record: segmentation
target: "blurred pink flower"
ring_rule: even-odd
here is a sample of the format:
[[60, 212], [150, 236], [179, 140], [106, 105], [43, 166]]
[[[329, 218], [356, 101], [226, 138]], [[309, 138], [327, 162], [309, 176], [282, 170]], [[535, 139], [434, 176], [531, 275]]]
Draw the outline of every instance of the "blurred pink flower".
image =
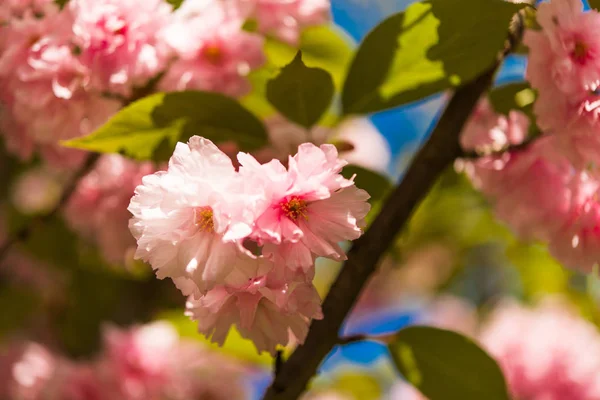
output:
[[64, 211], [65, 218], [71, 227], [86, 238], [96, 244], [101, 252], [108, 261], [119, 264], [126, 264], [135, 246], [135, 242], [129, 231], [128, 224], [130, 217], [127, 207], [134, 192], [136, 186], [142, 182], [142, 177], [156, 170], [150, 162], [138, 163], [127, 159], [119, 155], [108, 154], [101, 157], [93, 170], [81, 179], [74, 193], [71, 197]]
[[6, 395], [9, 399], [30, 400], [35, 400], [40, 399], [45, 392], [46, 386], [51, 379], [57, 364], [56, 358], [45, 348], [37, 343], [29, 342], [18, 344], [12, 343], [9, 348], [0, 354], [0, 364], [2, 364], [2, 369], [8, 371], [7, 382], [0, 382], [0, 394]]
[[265, 58], [263, 50], [263, 39], [258, 35], [241, 30], [244, 20], [237, 7], [230, 2], [194, 0], [188, 0], [174, 12], [171, 24], [162, 31], [161, 36], [174, 53], [175, 58], [159, 85], [162, 90], [171, 91], [195, 89], [218, 92], [237, 97], [247, 94], [252, 89], [246, 76], [253, 70], [263, 65]]
[[330, 2], [327, 0], [238, 0], [247, 11], [250, 18], [256, 20], [258, 24], [258, 29], [260, 33], [271, 35], [283, 41], [295, 46], [299, 45], [301, 33], [304, 28], [317, 25], [321, 25], [329, 22], [330, 14]]
[[544, 137], [537, 140], [525, 149], [495, 156], [481, 158], [472, 163], [467, 163], [465, 167], [475, 186], [489, 198], [499, 219], [505, 221], [523, 239], [548, 241], [561, 227], [563, 221], [560, 217], [570, 209], [573, 194], [568, 185], [576, 176], [577, 172], [568, 161], [556, 149], [556, 137]]
[[514, 398], [536, 400], [591, 400], [600, 399], [600, 360], [597, 356], [600, 352], [600, 337], [595, 327], [559, 304], [547, 304], [531, 309], [514, 304], [505, 304], [495, 311], [485, 326], [481, 335], [481, 341], [487, 349], [499, 362], [503, 370], [511, 392]]
[[32, 214], [45, 213], [51, 210], [55, 205], [59, 199], [62, 192], [62, 179], [60, 175], [55, 173], [48, 168], [42, 166], [28, 170], [18, 176], [11, 189], [12, 201], [16, 209], [23, 214]]
[[76, 47], [79, 59], [90, 71], [90, 86], [99, 91], [108, 91], [130, 97], [132, 88], [145, 86], [149, 80], [159, 74], [166, 65], [168, 55], [164, 46], [159, 41], [157, 33], [170, 22], [171, 7], [165, 0], [71, 0], [67, 6], [73, 14], [73, 42]]
[[179, 336], [172, 326], [165, 323], [157, 322], [152, 324], [136, 327], [126, 330], [121, 330], [115, 327], [109, 326], [104, 329], [105, 356], [101, 361], [101, 368], [105, 368], [104, 373], [116, 381], [116, 386], [124, 398], [132, 400], [139, 399], [157, 399], [164, 389], [173, 379], [172, 375], [176, 370], [175, 366], [178, 361], [178, 352]]
[[77, 137], [90, 132], [108, 119], [121, 106], [118, 102], [101, 97], [99, 93], [91, 93], [86, 90], [90, 79], [90, 72], [78, 59], [70, 40], [69, 31], [72, 21], [72, 15], [67, 11], [53, 11], [38, 17], [33, 15], [30, 9], [22, 19], [12, 19], [9, 24], [2, 28], [8, 44], [0, 54], [0, 100], [3, 110], [0, 116], [0, 130], [5, 134], [8, 149], [23, 158], [29, 159], [37, 149], [50, 161], [61, 165], [72, 166], [76, 165], [84, 158], [84, 153], [76, 150], [60, 149], [61, 157], [56, 157], [59, 140]]
[[529, 126], [529, 121], [526, 115], [519, 111], [512, 110], [507, 116], [496, 113], [493, 109], [487, 98], [483, 98], [477, 105], [462, 131], [460, 138], [461, 147], [466, 150], [472, 150], [484, 154], [499, 151], [508, 146], [522, 143], [526, 137]]
[[109, 387], [113, 385], [122, 398], [128, 400], [161, 400], [166, 398], [176, 400], [200, 399], [205, 398], [216, 399], [245, 399], [247, 395], [243, 380], [244, 369], [236, 365], [234, 361], [220, 354], [209, 350], [197, 342], [190, 342], [180, 339], [173, 326], [165, 322], [158, 321], [150, 324], [133, 327], [127, 330], [122, 330], [115, 327], [107, 327], [104, 332], [105, 344], [105, 352], [100, 361], [100, 371]]
[[53, 376], [44, 389], [44, 396], [40, 399], [57, 400], [121, 400], [114, 388], [104, 382], [100, 373], [97, 369], [95, 365], [81, 364], [77, 364], [62, 360], [55, 368], [53, 372]]
[[598, 199], [600, 191], [600, 181], [597, 175], [586, 173], [580, 173], [569, 186], [572, 192], [572, 200], [571, 207], [565, 215], [558, 215], [557, 218], [562, 222], [562, 226], [552, 237], [549, 244], [550, 253], [568, 267], [580, 270], [585, 273], [593, 272], [593, 267], [600, 262], [600, 203]]
[[537, 19], [542, 29], [538, 31], [534, 30], [527, 30], [524, 36], [524, 42], [530, 49], [526, 77], [538, 92], [538, 97], [534, 107], [538, 125], [544, 132], [558, 135], [563, 142], [563, 152], [578, 166], [583, 166], [589, 161], [600, 162], [600, 141], [597, 137], [600, 131], [597, 89], [600, 82], [600, 39], [597, 33], [600, 22], [600, 15], [596, 10], [584, 11], [581, 0], [553, 0], [540, 4]]
[[597, 250], [600, 239], [600, 204], [598, 197], [600, 182], [597, 173], [593, 168], [583, 172], [574, 168], [559, 150], [560, 142], [555, 136], [547, 136], [539, 139], [525, 149], [495, 157], [482, 158], [472, 163], [466, 163], [461, 166], [470, 176], [473, 182], [490, 200], [499, 219], [506, 222], [522, 239], [548, 242], [550, 251], [565, 266], [587, 273], [591, 272], [594, 265], [600, 261], [600, 254]]

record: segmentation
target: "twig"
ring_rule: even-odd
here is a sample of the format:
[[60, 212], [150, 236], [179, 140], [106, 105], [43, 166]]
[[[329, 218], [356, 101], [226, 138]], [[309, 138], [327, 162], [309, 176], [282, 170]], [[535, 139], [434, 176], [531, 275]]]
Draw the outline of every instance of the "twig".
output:
[[349, 344], [368, 340], [372, 340], [373, 338], [369, 336], [360, 334], [355, 334], [357, 335], [353, 335], [344, 337], [339, 337], [336, 344], [339, 345], [345, 345]]
[[276, 356], [274, 362], [274, 374], [277, 375], [281, 369], [283, 365], [283, 351], [281, 350], [277, 350]]
[[419, 202], [426, 195], [441, 173], [457, 158], [462, 154], [458, 139], [463, 126], [480, 98], [492, 85], [494, 76], [503, 58], [519, 44], [523, 29], [523, 17], [519, 14], [511, 28], [506, 47], [495, 64], [473, 81], [458, 89], [452, 98], [428, 141], [417, 154], [402, 181], [390, 196], [367, 232], [355, 242], [348, 255], [348, 259], [332, 286], [323, 304], [324, 319], [313, 321], [304, 344], [299, 346], [281, 368], [262, 400], [295, 400], [301, 395], [323, 359], [339, 342], [338, 333], [344, 320], [370, 276], [375, 270], [381, 258], [398, 233], [406, 223]]
[[515, 153], [526, 150], [531, 144], [542, 136], [538, 135], [526, 139], [526, 140], [521, 143], [514, 145], [508, 146], [498, 151], [493, 151], [488, 153], [468, 152], [462, 151], [459, 158], [466, 159], [477, 159], [487, 157], [499, 156], [506, 153]]
[[[71, 178], [65, 187], [58, 202], [53, 209], [44, 215], [36, 217], [28, 221], [27, 224], [8, 237], [5, 242], [0, 245], [0, 264], [12, 246], [21, 241], [26, 241], [30, 236], [37, 225], [45, 222], [55, 217], [67, 203], [74, 192], [80, 179], [90, 172], [100, 157], [100, 153], [90, 153], [80, 168]], [[150, 95], [155, 89], [157, 84], [164, 75], [162, 71], [154, 77], [143, 87], [135, 87], [129, 99], [121, 96], [106, 92], [102, 94], [105, 97], [111, 97], [123, 101], [123, 108], [135, 101]]]
[[392, 343], [396, 337], [396, 332], [392, 333], [379, 335], [367, 335], [359, 334], [343, 337], [338, 338], [337, 345], [345, 345], [363, 341], [373, 341], [386, 344]]
[[70, 179], [64, 189], [59, 200], [53, 208], [47, 213], [29, 220], [24, 226], [9, 236], [6, 240], [0, 247], [0, 261], [1, 263], [8, 252], [16, 243], [27, 240], [31, 235], [33, 231], [38, 224], [43, 223], [51, 219], [58, 214], [63, 207], [67, 204], [70, 198], [75, 191], [78, 181], [90, 171], [96, 163], [100, 155], [96, 153], [93, 153], [88, 155], [84, 163]]

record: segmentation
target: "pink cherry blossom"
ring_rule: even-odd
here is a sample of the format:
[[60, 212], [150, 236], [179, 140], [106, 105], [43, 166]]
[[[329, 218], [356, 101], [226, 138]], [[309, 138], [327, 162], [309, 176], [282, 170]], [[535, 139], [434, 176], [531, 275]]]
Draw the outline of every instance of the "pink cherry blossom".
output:
[[9, 398], [24, 400], [34, 400], [39, 399], [44, 392], [46, 386], [52, 377], [57, 363], [55, 356], [49, 352], [46, 348], [39, 344], [31, 342], [27, 342], [19, 345], [7, 353], [2, 351], [1, 358], [8, 362], [8, 383], [1, 382], [0, 393], [5, 389], [8, 394]]
[[263, 39], [258, 35], [242, 30], [244, 19], [237, 8], [229, 2], [208, 2], [201, 0], [188, 0], [174, 13], [171, 25], [164, 29], [161, 35], [177, 57], [160, 83], [161, 89], [166, 91], [193, 89], [214, 91], [237, 97], [247, 94], [251, 88], [247, 76], [253, 70], [263, 65], [265, 58], [263, 50]]
[[474, 183], [490, 200], [499, 219], [507, 223], [522, 239], [548, 242], [550, 253], [566, 266], [587, 273], [591, 272], [594, 265], [600, 261], [600, 254], [597, 250], [600, 240], [600, 204], [598, 200], [600, 185], [596, 169], [582, 171], [573, 167], [567, 158], [560, 153], [560, 140], [555, 136], [548, 136], [540, 139], [525, 149], [495, 157], [483, 158], [464, 166]]
[[575, 197], [569, 185], [577, 176], [578, 172], [556, 149], [556, 137], [548, 136], [537, 140], [525, 149], [497, 156], [485, 157], [465, 166], [474, 183], [490, 200], [498, 218], [506, 223], [523, 239], [549, 241], [562, 227], [564, 217], [570, 210]]
[[70, 166], [77, 165], [84, 158], [84, 153], [76, 150], [59, 149], [58, 140], [68, 139], [89, 133], [107, 120], [120, 106], [119, 102], [104, 98], [98, 93], [91, 93], [86, 90], [90, 77], [90, 72], [75, 55], [68, 35], [71, 24], [71, 14], [64, 11], [51, 13], [38, 18], [28, 13], [21, 19], [13, 19], [3, 30], [7, 37], [8, 47], [0, 55], [0, 100], [3, 110], [0, 116], [0, 129], [6, 137], [8, 149], [26, 159], [30, 158], [37, 149], [50, 162]]
[[594, 355], [600, 353], [600, 337], [595, 327], [560, 304], [543, 304], [533, 309], [529, 309], [515, 304], [504, 304], [495, 311], [485, 326], [481, 335], [481, 341], [490, 353], [498, 360], [507, 380], [513, 398], [537, 400], [589, 400], [600, 399], [599, 359]]
[[114, 388], [104, 382], [100, 372], [95, 365], [81, 364], [77, 364], [66, 361], [61, 361], [53, 372], [53, 376], [44, 389], [44, 395], [43, 399], [54, 400], [103, 400], [118, 399], [117, 394]]
[[563, 223], [561, 227], [552, 237], [549, 243], [550, 253], [566, 266], [587, 273], [592, 272], [594, 266], [600, 263], [600, 253], [599, 249], [600, 241], [600, 204], [598, 200], [600, 188], [600, 182], [597, 177], [589, 173], [580, 173], [569, 186], [572, 191], [572, 199], [571, 206], [567, 213], [555, 217]]
[[179, 336], [171, 325], [165, 323], [157, 322], [151, 324], [124, 330], [109, 326], [105, 328], [104, 334], [105, 348], [105, 357], [102, 361], [102, 368], [107, 369], [103, 372], [117, 381], [114, 383], [124, 398], [133, 400], [138, 399], [155, 399], [173, 379], [178, 353]]
[[466, 124], [461, 133], [460, 140], [461, 146], [466, 150], [473, 150], [483, 154], [499, 151], [508, 146], [522, 143], [526, 137], [529, 126], [529, 120], [522, 112], [513, 110], [506, 116], [496, 113], [493, 109], [487, 98], [483, 98], [478, 104]]
[[524, 37], [524, 42], [530, 49], [526, 77], [538, 92], [538, 97], [534, 107], [538, 125], [544, 132], [558, 135], [561, 139], [565, 154], [577, 165], [585, 165], [588, 161], [600, 162], [600, 141], [597, 137], [600, 131], [597, 89], [600, 81], [600, 43], [597, 32], [600, 21], [600, 14], [594, 10], [584, 12], [582, 2], [578, 0], [553, 0], [540, 4], [537, 19], [542, 29], [539, 31], [527, 30]]
[[[235, 241], [251, 234], [252, 214], [246, 211], [247, 196], [237, 192], [238, 177], [230, 159], [208, 140], [195, 136], [186, 144], [178, 143], [169, 163], [168, 171], [146, 176], [137, 188], [128, 209], [133, 215], [129, 228], [137, 240], [138, 247], [134, 257], [149, 262], [156, 271], [159, 278], [188, 278], [194, 281], [200, 291], [204, 293], [216, 284], [229, 283], [236, 284], [266, 273], [271, 265], [246, 254]], [[226, 234], [229, 240], [224, 240]]]
[[249, 16], [258, 22], [258, 30], [262, 33], [271, 35], [283, 41], [296, 46], [299, 44], [301, 31], [306, 27], [324, 24], [328, 22], [330, 15], [330, 2], [327, 0], [239, 0], [242, 5], [249, 10]]
[[133, 87], [137, 86], [142, 87], [165, 67], [167, 56], [166, 49], [159, 41], [157, 33], [170, 22], [171, 6], [163, 0], [73, 0], [67, 4], [74, 16], [72, 30], [74, 35], [72, 39], [77, 48], [81, 62], [90, 69], [90, 84], [99, 91], [106, 90], [129, 96]]
[[[542, 89], [548, 74], [554, 79], [554, 84], [562, 91], [567, 94], [589, 89], [594, 90], [600, 80], [600, 40], [596, 34], [600, 20], [600, 14], [594, 10], [583, 12], [583, 2], [577, 0], [553, 0], [549, 2], [540, 4], [537, 14], [537, 20], [541, 27], [541, 31], [527, 31], [526, 43], [534, 37], [538, 45], [542, 35], [552, 53], [549, 65], [545, 66], [546, 74], [536, 76], [533, 72], [537, 69], [535, 65], [528, 77], [534, 87]], [[544, 46], [532, 46], [534, 63], [541, 61], [536, 53], [537, 51], [541, 57], [548, 48]]]
[[108, 261], [122, 265], [127, 262], [133, 253], [136, 244], [129, 231], [128, 224], [130, 217], [127, 207], [137, 185], [142, 182], [142, 177], [155, 171], [154, 167], [150, 162], [138, 163], [126, 159], [119, 155], [104, 155], [100, 159], [93, 170], [80, 180], [64, 211], [67, 222], [77, 232], [98, 245], [99, 249]]
[[232, 325], [236, 325], [242, 336], [251, 339], [259, 352], [266, 351], [274, 355], [277, 345], [286, 345], [290, 339], [290, 333], [297, 342], [302, 343], [306, 337], [311, 319], [322, 319], [319, 296], [312, 284], [300, 282], [283, 283], [278, 279], [273, 279], [268, 275], [255, 280], [243, 287], [216, 287], [200, 298], [189, 297], [187, 304], [187, 315], [198, 322], [199, 331], [211, 338], [212, 342], [223, 344]]
[[332, 145], [323, 145], [319, 147], [306, 142], [300, 146], [296, 155], [290, 156], [287, 170], [277, 159], [261, 166], [251, 155], [240, 153], [238, 159], [241, 165], [240, 172], [249, 186], [260, 189], [261, 197], [256, 210], [257, 216], [254, 226], [253, 237], [264, 245], [263, 254], [275, 257], [275, 263], [286, 262], [290, 267], [306, 269], [312, 266], [313, 255], [327, 257], [337, 260], [345, 260], [345, 253], [337, 243], [346, 240], [354, 240], [361, 235], [365, 217], [370, 208], [366, 200], [370, 197], [366, 192], [355, 187], [353, 181], [344, 178], [339, 172], [346, 163], [338, 158], [337, 149]]
[[180, 338], [172, 325], [161, 320], [148, 324], [124, 329], [108, 326], [104, 331], [105, 349], [97, 367], [98, 373], [102, 378], [106, 388], [105, 393], [113, 393], [106, 399], [120, 398], [127, 400], [160, 400], [165, 399], [182, 400], [207, 398], [214, 399], [245, 399], [247, 395], [243, 380], [245, 369], [221, 354], [212, 351], [195, 341], [187, 341]]

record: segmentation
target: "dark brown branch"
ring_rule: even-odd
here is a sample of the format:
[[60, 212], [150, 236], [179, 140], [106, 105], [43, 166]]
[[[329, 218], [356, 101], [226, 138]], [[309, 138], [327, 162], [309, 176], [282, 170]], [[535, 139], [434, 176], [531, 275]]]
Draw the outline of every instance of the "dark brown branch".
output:
[[481, 96], [492, 86], [494, 76], [504, 57], [519, 45], [524, 29], [523, 10], [515, 18], [511, 24], [509, 35], [504, 51], [499, 56], [497, 62], [475, 80], [458, 89], [453, 96], [426, 144], [418, 152], [402, 181], [388, 198], [379, 214], [364, 236], [357, 240], [349, 252], [347, 261], [332, 286], [323, 304], [324, 319], [313, 321], [304, 344], [299, 346], [278, 371], [263, 400], [295, 400], [301, 395], [323, 359], [340, 341], [338, 336], [341, 325], [354, 304], [364, 286], [398, 233], [407, 222], [416, 206], [426, 195], [442, 172], [458, 158], [462, 153], [459, 143], [459, 135], [464, 125]]
[[80, 179], [90, 171], [96, 163], [100, 154], [92, 153], [87, 156], [84, 163], [69, 180], [64, 189], [59, 200], [53, 208], [47, 213], [29, 220], [24, 227], [9, 235], [5, 242], [0, 245], [0, 261], [1, 263], [8, 252], [16, 243], [27, 240], [31, 235], [36, 226], [49, 220], [56, 216], [67, 203], [74, 192]]
[[491, 86], [498, 63], [476, 79], [456, 91], [428, 141], [416, 156], [401, 183], [389, 197], [380, 213], [364, 236], [357, 240], [348, 254], [348, 259], [331, 288], [323, 304], [324, 319], [313, 321], [308, 335], [304, 344], [298, 347], [282, 367], [265, 395], [264, 400], [288, 400], [297, 399], [304, 390], [323, 359], [339, 341], [338, 333], [343, 322], [369, 277], [375, 270], [381, 258], [400, 230], [406, 223], [419, 202], [427, 193], [438, 177], [461, 153], [458, 140], [459, 133], [475, 105], [486, 90]]

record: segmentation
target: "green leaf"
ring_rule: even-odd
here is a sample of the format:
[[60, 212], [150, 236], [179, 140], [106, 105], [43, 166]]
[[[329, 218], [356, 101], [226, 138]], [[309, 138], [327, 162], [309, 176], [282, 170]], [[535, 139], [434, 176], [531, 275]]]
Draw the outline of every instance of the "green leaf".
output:
[[295, 57], [298, 51], [302, 51], [302, 59], [305, 64], [310, 67], [317, 67], [326, 70], [332, 77], [336, 88], [340, 88], [346, 74], [347, 68], [352, 58], [353, 52], [350, 39], [344, 36], [341, 30], [332, 26], [324, 25], [308, 28], [301, 33], [299, 47], [294, 46], [272, 39], [267, 39], [265, 46], [266, 55], [269, 63], [277, 67], [281, 67], [290, 63]]
[[600, 10], [600, 0], [588, 0], [588, 3], [591, 9]]
[[172, 152], [177, 141], [186, 142], [192, 135], [199, 135], [216, 142], [235, 141], [243, 151], [255, 150], [265, 145], [268, 140], [265, 128], [260, 120], [236, 101], [221, 94], [196, 91], [184, 91], [186, 92], [158, 93], [139, 100], [124, 108], [101, 127], [90, 135], [64, 142], [64, 146], [105, 153], [120, 153], [139, 160], [165, 161]]
[[524, 82], [512, 83], [495, 88], [491, 90], [488, 96], [491, 104], [496, 112], [506, 115], [512, 110], [520, 110], [530, 117], [533, 117], [533, 106], [536, 96], [535, 92], [528, 83]]
[[351, 370], [343, 372], [334, 378], [334, 381], [330, 388], [337, 392], [347, 396], [351, 399], [370, 400], [378, 400], [382, 398], [382, 390], [380, 382], [374, 376], [358, 371]]
[[18, 330], [31, 321], [34, 316], [39, 313], [41, 302], [38, 294], [31, 288], [15, 286], [16, 285], [2, 285], [0, 288], [0, 309], [2, 309], [2, 318], [0, 318], [0, 336], [11, 333]]
[[183, 0], [166, 0], [171, 6], [172, 4], [173, 10], [174, 10], [178, 9], [182, 4], [185, 1]]
[[523, 5], [497, 0], [430, 0], [411, 5], [403, 12], [393, 15], [382, 22], [369, 33], [360, 47], [351, 65], [342, 93], [342, 106], [345, 114], [375, 112], [414, 101], [446, 89], [459, 86], [473, 79], [494, 63], [498, 53], [502, 50], [508, 34], [509, 23], [512, 17]]
[[387, 177], [377, 172], [355, 165], [348, 165], [342, 170], [342, 175], [348, 179], [350, 179], [353, 175], [357, 175], [354, 180], [357, 187], [368, 192], [371, 197], [369, 201], [373, 203], [382, 200], [387, 193], [392, 189], [392, 183]]
[[309, 27], [301, 33], [299, 46], [292, 46], [272, 38], [266, 38], [265, 47], [265, 53], [267, 60], [266, 66], [258, 70], [251, 72], [249, 78], [252, 84], [253, 89], [251, 93], [240, 100], [243, 105], [257, 115], [264, 117], [276, 112], [266, 99], [266, 83], [278, 73], [279, 69], [292, 62], [298, 51], [302, 51], [302, 60], [309, 67], [314, 67], [323, 69], [331, 75], [336, 89], [340, 90], [353, 53], [351, 40], [345, 37], [341, 29], [328, 25]]
[[54, 3], [59, 6], [60, 10], [61, 9], [70, 1], [68, 0], [54, 0]]
[[509, 397], [504, 377], [498, 365], [487, 353], [466, 337], [454, 332], [431, 327], [420, 327], [416, 326], [404, 329], [398, 332], [396, 339], [389, 347], [394, 362], [404, 377], [430, 400], [462, 400], [469, 399], [508, 400]]
[[302, 62], [302, 52], [299, 51], [293, 61], [284, 67], [278, 76], [267, 83], [266, 94], [268, 101], [283, 115], [291, 121], [309, 129], [317, 122], [329, 107], [333, 98], [334, 88], [331, 76], [324, 70], [320, 68], [309, 68]]
[[540, 132], [536, 124], [536, 118], [533, 109], [533, 105], [537, 96], [535, 90], [531, 88], [529, 84], [525, 82], [518, 82], [505, 85], [495, 88], [489, 92], [488, 97], [492, 106], [496, 112], [506, 115], [512, 110], [517, 110], [522, 112], [529, 118], [531, 123], [528, 132], [530, 136], [538, 135]]

